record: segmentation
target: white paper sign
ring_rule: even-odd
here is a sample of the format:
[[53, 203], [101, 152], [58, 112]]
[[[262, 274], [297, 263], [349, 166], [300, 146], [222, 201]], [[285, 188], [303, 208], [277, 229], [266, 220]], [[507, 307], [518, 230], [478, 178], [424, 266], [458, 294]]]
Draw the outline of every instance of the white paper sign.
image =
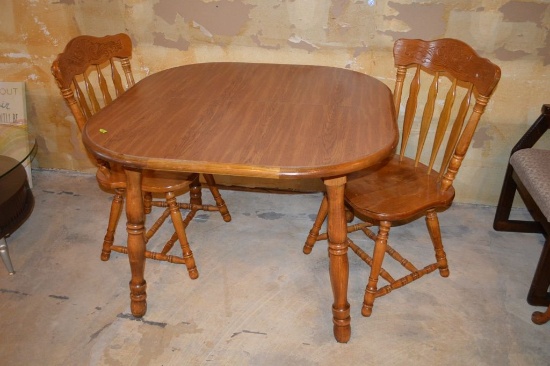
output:
[[25, 82], [0, 82], [0, 124], [23, 125], [27, 124], [26, 100], [25, 93]]

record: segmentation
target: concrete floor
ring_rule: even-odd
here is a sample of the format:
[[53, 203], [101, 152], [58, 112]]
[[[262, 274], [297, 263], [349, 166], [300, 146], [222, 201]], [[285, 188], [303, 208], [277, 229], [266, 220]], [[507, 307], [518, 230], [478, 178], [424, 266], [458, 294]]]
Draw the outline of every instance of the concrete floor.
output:
[[[543, 242], [542, 236], [534, 234], [499, 233], [492, 230], [494, 207], [457, 204], [439, 216], [452, 275], [446, 279], [433, 274], [377, 300], [371, 318], [362, 318], [360, 310], [367, 273], [366, 267], [350, 252], [349, 300], [352, 308], [352, 338], [346, 345], [335, 342], [332, 333], [331, 310], [332, 295], [328, 274], [326, 243], [319, 242], [310, 256], [302, 255], [302, 245], [320, 203], [321, 194], [289, 195], [222, 190], [234, 221], [225, 224], [217, 213], [200, 214], [187, 229], [200, 274], [198, 280], [190, 281], [184, 266], [152, 261], [147, 261], [148, 311], [143, 320], [133, 319], [129, 309], [129, 264], [126, 256], [114, 252], [109, 262], [100, 262], [99, 257], [111, 196], [99, 190], [94, 176], [64, 172], [33, 171], [36, 204], [32, 217], [7, 241], [16, 273], [13, 277], [0, 267], [0, 363], [4, 365], [405, 365], [547, 365], [550, 359], [550, 324], [536, 326], [529, 319], [535, 309], [527, 304], [525, 298]], [[406, 241], [415, 256], [432, 255], [423, 219], [408, 226], [393, 229], [390, 238], [392, 243]], [[123, 224], [116, 237], [120, 243], [124, 240], [125, 232]], [[353, 234], [355, 242], [366, 243], [359, 234]], [[160, 236], [172, 233], [166, 225]]]

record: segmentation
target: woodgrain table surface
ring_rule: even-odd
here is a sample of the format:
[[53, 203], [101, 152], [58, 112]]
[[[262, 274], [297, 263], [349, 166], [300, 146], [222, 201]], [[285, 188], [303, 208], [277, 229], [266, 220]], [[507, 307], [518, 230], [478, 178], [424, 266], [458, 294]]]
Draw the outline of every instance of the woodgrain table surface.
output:
[[141, 187], [141, 169], [180, 171], [226, 175], [285, 179], [320, 178], [325, 182], [329, 204], [328, 230], [329, 236], [329, 268], [334, 300], [333, 306], [334, 336], [340, 342], [347, 342], [351, 336], [349, 304], [347, 300], [348, 266], [344, 204], [344, 188], [347, 174], [370, 166], [391, 155], [397, 143], [398, 133], [391, 92], [385, 84], [367, 75], [344, 69], [316, 66], [243, 63], [206, 63], [181, 66], [150, 75], [138, 83], [90, 119], [83, 132], [84, 145], [97, 157], [124, 165], [127, 175], [127, 193], [128, 245], [132, 277], [130, 283], [131, 310], [134, 316], [143, 316], [146, 311], [146, 282], [144, 278], [145, 245], [142, 238], [144, 217]]

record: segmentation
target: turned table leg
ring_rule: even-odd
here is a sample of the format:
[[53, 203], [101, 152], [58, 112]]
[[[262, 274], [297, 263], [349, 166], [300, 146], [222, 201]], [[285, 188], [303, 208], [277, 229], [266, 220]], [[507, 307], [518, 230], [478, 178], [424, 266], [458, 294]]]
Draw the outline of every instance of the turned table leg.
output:
[[351, 335], [350, 316], [350, 306], [347, 300], [348, 281], [349, 273], [349, 265], [347, 253], [348, 248], [344, 202], [344, 190], [346, 181], [346, 177], [341, 177], [337, 178], [329, 179], [324, 180], [327, 192], [328, 206], [328, 227], [327, 229], [328, 235], [329, 269], [334, 301], [332, 306], [333, 318], [333, 329], [335, 338], [339, 342], [345, 343], [349, 341]]
[[126, 203], [127, 227], [128, 237], [127, 245], [128, 249], [128, 255], [131, 271], [130, 289], [131, 309], [133, 316], [137, 317], [141, 317], [145, 314], [147, 309], [146, 298], [146, 282], [144, 278], [145, 257], [144, 222], [144, 208], [141, 187], [141, 182], [142, 176], [141, 171], [126, 170], [127, 186], [126, 192], [127, 196]]

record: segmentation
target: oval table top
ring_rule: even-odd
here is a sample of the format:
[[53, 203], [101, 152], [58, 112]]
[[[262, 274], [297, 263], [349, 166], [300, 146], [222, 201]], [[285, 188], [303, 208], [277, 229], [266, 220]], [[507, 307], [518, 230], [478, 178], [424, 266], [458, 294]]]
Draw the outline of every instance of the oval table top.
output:
[[83, 137], [86, 147], [98, 157], [119, 163], [127, 167], [272, 178], [329, 177], [344, 175], [372, 165], [391, 154], [396, 146], [398, 133], [391, 91], [386, 85], [370, 76], [350, 70], [320, 66], [221, 62], [185, 65], [165, 70], [146, 77], [92, 117], [85, 126]]

